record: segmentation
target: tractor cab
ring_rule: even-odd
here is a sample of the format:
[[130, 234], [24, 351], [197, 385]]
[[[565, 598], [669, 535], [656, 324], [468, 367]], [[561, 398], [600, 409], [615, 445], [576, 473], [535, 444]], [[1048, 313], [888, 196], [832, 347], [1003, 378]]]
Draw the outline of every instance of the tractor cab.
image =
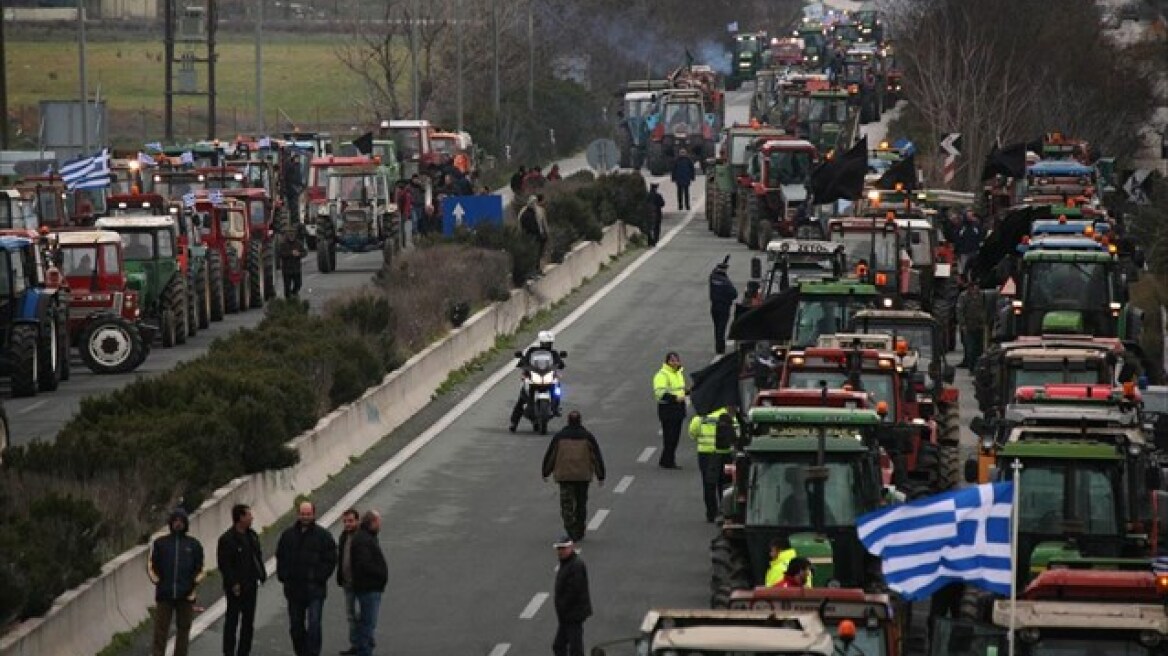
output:
[[32, 203], [25, 199], [17, 189], [0, 189], [0, 229], [17, 230], [34, 230], [38, 228], [39, 222]]
[[871, 594], [859, 589], [803, 588], [757, 587], [752, 590], [736, 590], [731, 594], [730, 609], [778, 612], [817, 612], [835, 639], [840, 641], [840, 624], [849, 620], [855, 628], [855, 637], [846, 653], [864, 654], [868, 656], [891, 656], [901, 653], [901, 643], [907, 629], [898, 604], [889, 594]]
[[800, 116], [800, 135], [815, 144], [821, 156], [826, 157], [828, 153], [835, 151], [846, 144], [845, 128], [849, 122], [850, 115], [848, 93], [842, 90], [820, 90], [810, 92], [809, 96], [808, 111], [805, 117]]
[[199, 173], [193, 169], [158, 169], [149, 179], [149, 183], [144, 191], [160, 196], [169, 201], [180, 201], [191, 194], [207, 188], [205, 175]]
[[828, 236], [831, 241], [842, 246], [846, 254], [848, 276], [862, 282], [874, 285], [883, 296], [882, 305], [890, 308], [899, 303], [909, 292], [912, 259], [905, 247], [902, 232], [892, 211], [885, 217], [838, 217], [828, 220]]
[[838, 278], [845, 272], [846, 262], [843, 249], [840, 245], [830, 242], [799, 239], [771, 240], [766, 246], [767, 268], [763, 279], [762, 290], [764, 296], [770, 296], [805, 281], [820, 281]]
[[873, 307], [878, 297], [877, 289], [871, 285], [841, 281], [804, 282], [798, 286], [799, 298], [794, 317], [794, 327], [791, 343], [794, 348], [813, 346], [821, 335], [833, 334], [845, 330], [855, 313], [866, 308]]
[[[1011, 335], [1033, 335], [1057, 333], [1088, 334], [1132, 340], [1138, 339], [1140, 311], [1128, 305], [1127, 281], [1115, 253], [1089, 249], [1048, 250], [1031, 248], [1021, 257], [1019, 294], [1003, 310], [1006, 314], [1004, 324]], [[1068, 290], [1075, 290], [1075, 294], [1067, 294]]]
[[945, 361], [943, 327], [928, 313], [912, 310], [864, 310], [856, 314], [852, 323], [852, 330], [867, 334], [883, 334], [892, 337], [901, 366], [916, 397], [922, 419], [941, 416], [951, 407], [955, 412], [959, 397], [957, 388], [953, 386], [956, 370]]
[[169, 215], [157, 216], [147, 213], [100, 218], [96, 225], [97, 229], [114, 231], [120, 236], [128, 286], [139, 294], [143, 316], [159, 328], [166, 348], [187, 341], [189, 322], [195, 320], [188, 314], [187, 287], [180, 273], [178, 257], [178, 229], [175, 219]]
[[431, 138], [434, 131], [430, 121], [424, 120], [391, 120], [382, 122], [382, 136], [387, 136], [395, 142], [397, 153], [402, 165], [401, 176], [408, 179], [415, 174], [427, 174], [440, 163]]
[[804, 140], [788, 138], [760, 139], [748, 149], [750, 155], [745, 172], [750, 184], [750, 193], [746, 198], [746, 212], [740, 219], [740, 230], [744, 230], [748, 247], [763, 249], [770, 243], [772, 236], [795, 237], [799, 222], [799, 212], [807, 200], [807, 183], [818, 157], [815, 146]]

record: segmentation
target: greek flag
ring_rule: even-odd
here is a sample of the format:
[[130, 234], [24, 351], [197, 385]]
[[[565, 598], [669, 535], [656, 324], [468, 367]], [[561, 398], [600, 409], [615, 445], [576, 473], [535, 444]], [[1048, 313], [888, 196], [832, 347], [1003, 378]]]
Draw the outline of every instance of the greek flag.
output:
[[180, 165], [189, 165], [193, 166], [195, 164], [195, 160], [193, 154], [189, 151], [185, 151], [181, 154], [180, 161]]
[[1168, 555], [1162, 554], [1154, 558], [1152, 565], [1153, 572], [1158, 575], [1164, 575], [1168, 574]]
[[153, 167], [157, 165], [156, 161], [153, 157], [148, 154], [144, 152], [139, 152], [137, 156], [137, 161], [142, 165], [148, 167]]
[[213, 204], [220, 204], [224, 202], [224, 196], [221, 190], [215, 189], [209, 191], [208, 196], [209, 201]]
[[966, 582], [1000, 595], [1009, 595], [1011, 590], [1011, 562], [1010, 525], [1014, 494], [1014, 483], [1006, 482], [981, 485], [920, 499], [867, 514], [857, 519], [858, 536], [869, 552], [881, 558], [884, 575], [890, 587], [910, 601], [924, 599], [949, 582]]
[[196, 202], [196, 194], [193, 192], [186, 192], [182, 197], [182, 201], [184, 206], [188, 208], [194, 207]]
[[108, 149], [104, 149], [91, 157], [82, 157], [71, 161], [63, 165], [60, 170], [60, 174], [68, 189], [90, 189], [106, 187], [110, 184], [110, 178], [109, 153]]
[[159, 152], [163, 152], [162, 144], [159, 142], [152, 142], [144, 144], [144, 148], [148, 151]]
[[265, 136], [265, 137], [260, 138], [257, 144], [257, 149], [270, 149], [272, 145], [269, 137]]

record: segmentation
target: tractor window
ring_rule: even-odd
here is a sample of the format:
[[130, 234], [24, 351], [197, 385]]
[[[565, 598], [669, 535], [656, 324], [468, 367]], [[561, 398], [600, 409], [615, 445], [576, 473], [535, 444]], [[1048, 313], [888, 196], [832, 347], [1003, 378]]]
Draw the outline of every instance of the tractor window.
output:
[[[30, 283], [27, 276], [27, 272], [21, 262], [12, 262], [7, 268], [11, 273], [12, 277], [11, 284], [11, 290], [12, 294], [17, 295], [22, 294], [28, 287]], [[10, 259], [14, 253], [10, 252], [6, 254]]]
[[392, 132], [392, 138], [396, 142], [398, 153], [403, 160], [418, 160], [421, 153], [421, 137], [418, 129], [399, 129]]
[[[850, 231], [830, 233], [832, 241], [844, 244], [847, 254], [847, 263], [849, 268], [854, 268], [861, 263], [865, 264], [868, 268], [878, 271], [890, 271], [896, 268], [898, 262], [897, 241], [895, 234], [891, 231], [885, 231], [878, 229], [875, 233]], [[874, 250], [876, 261], [872, 262]]]
[[928, 230], [916, 228], [907, 231], [901, 231], [901, 240], [907, 240], [910, 248], [906, 249], [911, 258], [913, 267], [921, 267], [933, 264], [934, 260], [934, 245], [932, 241], [933, 234]]
[[19, 206], [17, 201], [9, 197], [2, 197], [0, 200], [0, 228], [14, 228], [14, 222], [19, 216], [18, 212]]
[[59, 194], [55, 189], [49, 188], [39, 190], [35, 198], [35, 203], [36, 213], [42, 224], [56, 226], [60, 224], [60, 217], [63, 212], [61, 204], [63, 200]]
[[104, 214], [107, 212], [106, 193], [106, 188], [100, 188], [96, 189], [87, 189], [75, 190], [73, 198], [75, 208], [73, 214], [78, 215], [90, 216]]
[[[828, 389], [842, 388], [848, 381], [847, 372], [842, 369], [838, 371], [822, 371], [794, 370], [788, 375], [787, 387], [807, 389], [820, 389], [825, 382]], [[862, 372], [861, 377], [861, 382], [863, 389], [871, 394], [876, 402], [884, 401], [888, 404], [889, 412], [888, 417], [893, 420], [896, 415], [896, 406], [897, 396], [893, 376], [871, 372]]]
[[1105, 263], [1085, 262], [1035, 262], [1029, 265], [1026, 304], [1035, 309], [1052, 310], [1073, 310], [1106, 308], [1110, 300], [1109, 271]]
[[1052, 383], [1078, 383], [1082, 384], [1103, 383], [1108, 382], [1097, 369], [1069, 369], [1065, 371], [1058, 367], [1053, 366], [1049, 369], [1032, 369], [1016, 367], [1010, 367], [1010, 374], [1009, 387], [1011, 393], [1019, 387], [1030, 386], [1040, 386]]
[[1119, 529], [1116, 522], [1117, 511], [1112, 474], [1100, 467], [1080, 462], [1064, 464], [1027, 463], [1022, 480], [1022, 525], [1029, 531], [1042, 534], [1064, 534], [1069, 531], [1091, 535], [1115, 535]]
[[242, 211], [238, 210], [231, 210], [223, 213], [223, 223], [222, 228], [226, 235], [232, 237], [242, 237], [247, 231], [247, 225]]
[[148, 232], [124, 232], [120, 234], [123, 244], [123, 249], [127, 260], [144, 260], [153, 259], [154, 255], [154, 242], [152, 234]]
[[863, 327], [867, 333], [876, 333], [894, 335], [899, 339], [907, 340], [909, 350], [917, 352], [922, 360], [931, 362], [933, 358], [933, 332], [931, 327], [926, 325], [905, 325], [901, 324], [883, 325], [869, 321]]
[[102, 273], [108, 275], [112, 275], [120, 273], [119, 251], [116, 245], [112, 244], [107, 244], [102, 246]]
[[[759, 462], [752, 466], [752, 477], [747, 518], [747, 525], [774, 526], [811, 526], [815, 483], [808, 481], [807, 469], [811, 462], [786, 462]], [[860, 493], [853, 462], [827, 462], [828, 478], [824, 485], [824, 523], [828, 526], [840, 526], [854, 523]]]
[[729, 159], [729, 163], [733, 165], [741, 165], [746, 163], [747, 159], [747, 148], [751, 141], [752, 137], [748, 136], [737, 136], [731, 139]]
[[670, 130], [683, 127], [696, 130], [700, 126], [702, 119], [700, 108], [697, 104], [691, 103], [670, 103], [666, 105], [665, 118], [665, 126]]
[[266, 225], [266, 215], [265, 202], [261, 200], [253, 200], [249, 202], [249, 216], [250, 220], [253, 225]]
[[1118, 637], [1109, 640], [1099, 639], [1103, 636], [1097, 635], [1086, 636], [1041, 638], [1034, 646], [1023, 646], [1019, 653], [1029, 656], [1076, 656], [1087, 653], [1097, 656], [1150, 656], [1163, 654], [1163, 650], [1144, 647], [1136, 637], [1125, 640]]
[[156, 231], [155, 235], [157, 242], [157, 250], [159, 258], [170, 258], [174, 257], [174, 237], [172, 232], [167, 229]]
[[94, 274], [97, 258], [97, 247], [69, 247], [60, 249], [63, 256], [63, 273], [67, 276], [90, 276]]
[[8, 252], [4, 251], [0, 251], [0, 297], [6, 298], [10, 295], [12, 290], [10, 274], [10, 257]]
[[768, 171], [768, 186], [773, 187], [781, 185], [797, 184], [806, 183], [811, 170], [811, 153], [804, 151], [776, 151], [769, 154]]

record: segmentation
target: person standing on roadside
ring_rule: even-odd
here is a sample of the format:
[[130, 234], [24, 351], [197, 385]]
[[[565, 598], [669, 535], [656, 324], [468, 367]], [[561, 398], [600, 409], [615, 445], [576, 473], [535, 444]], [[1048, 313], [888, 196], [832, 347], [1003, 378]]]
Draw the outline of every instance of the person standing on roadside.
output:
[[954, 248], [958, 258], [958, 274], [967, 274], [970, 263], [977, 254], [980, 248], [983, 236], [983, 232], [977, 216], [970, 210], [966, 210], [963, 224], [958, 232]]
[[567, 416], [567, 425], [552, 438], [543, 458], [542, 475], [545, 481], [551, 475], [560, 486], [561, 512], [564, 529], [573, 541], [582, 541], [586, 528], [588, 491], [593, 475], [602, 486], [606, 476], [604, 463], [598, 443], [593, 435], [583, 426], [581, 412], [572, 409]]
[[658, 418], [661, 424], [663, 447], [658, 463], [659, 467], [667, 469], [681, 469], [676, 462], [676, 452], [683, 424], [687, 413], [686, 398], [688, 392], [685, 382], [684, 373], [679, 354], [675, 352], [670, 352], [666, 355], [664, 363], [653, 378], [653, 390], [657, 405]]
[[387, 585], [388, 575], [387, 563], [377, 537], [381, 526], [381, 515], [375, 511], [367, 511], [361, 519], [359, 527], [348, 541], [351, 545], [351, 586], [356, 600], [357, 628], [357, 648], [355, 653], [359, 656], [371, 656], [375, 643], [375, 635], [382, 595]]
[[659, 192], [659, 187], [658, 183], [650, 183], [648, 192], [646, 198], [646, 236], [649, 247], [655, 247], [659, 239], [665, 203], [663, 196]]
[[552, 645], [554, 656], [584, 656], [583, 641], [583, 623], [592, 613], [589, 585], [586, 566], [576, 552], [574, 543], [569, 536], [564, 536], [553, 544], [559, 560], [554, 589], [554, 604], [558, 623], [557, 632]]
[[979, 286], [973, 281], [969, 280], [962, 276], [961, 281], [963, 287], [958, 298], [956, 310], [957, 318], [957, 323], [960, 328], [963, 348], [963, 360], [958, 366], [972, 371], [976, 366], [981, 355], [985, 339], [986, 315], [986, 307], [983, 293]]
[[349, 640], [350, 646], [347, 650], [340, 652], [343, 656], [350, 656], [358, 653], [359, 638], [356, 605], [356, 595], [353, 588], [352, 545], [352, 538], [359, 528], [360, 514], [355, 508], [348, 508], [342, 515], [342, 531], [338, 543], [338, 554], [337, 583], [342, 589], [345, 596], [345, 606], [349, 632]]
[[737, 300], [738, 291], [728, 276], [728, 268], [729, 254], [725, 259], [714, 268], [709, 277], [709, 298], [715, 336], [715, 352], [720, 355], [725, 353], [726, 343], [726, 332], [730, 319], [733, 306]]
[[291, 299], [298, 298], [298, 294], [302, 286], [302, 260], [304, 256], [304, 250], [297, 226], [289, 225], [282, 234], [278, 249], [280, 258], [281, 270], [284, 287], [284, 299]]
[[217, 545], [217, 564], [221, 575], [227, 605], [223, 638], [223, 652], [225, 656], [249, 656], [252, 646], [258, 590], [267, 577], [261, 545], [257, 533], [252, 529], [253, 517], [250, 507], [244, 504], [236, 504], [231, 508], [233, 525], [220, 536]]
[[510, 179], [509, 185], [515, 197], [520, 197], [523, 193], [523, 187], [526, 174], [526, 168], [521, 164]]
[[284, 588], [290, 623], [290, 634], [295, 656], [320, 656], [322, 647], [322, 613], [328, 582], [337, 564], [337, 545], [330, 532], [316, 523], [316, 509], [310, 501], [302, 501], [298, 508], [298, 520], [281, 535], [277, 548], [277, 576]]
[[189, 516], [183, 508], [176, 508], [168, 518], [169, 533], [152, 542], [148, 564], [148, 576], [155, 586], [155, 600], [153, 645], [152, 656], [164, 656], [172, 617], [176, 625], [174, 656], [186, 656], [189, 647], [190, 631], [194, 613], [193, 605], [196, 598], [196, 588], [204, 576], [204, 555], [202, 546], [197, 539], [189, 536]]
[[690, 197], [689, 188], [696, 175], [695, 165], [692, 159], [688, 156], [688, 152], [684, 148], [679, 150], [678, 154], [675, 159], [671, 174], [671, 180], [675, 183], [677, 190], [678, 211], [690, 211]]

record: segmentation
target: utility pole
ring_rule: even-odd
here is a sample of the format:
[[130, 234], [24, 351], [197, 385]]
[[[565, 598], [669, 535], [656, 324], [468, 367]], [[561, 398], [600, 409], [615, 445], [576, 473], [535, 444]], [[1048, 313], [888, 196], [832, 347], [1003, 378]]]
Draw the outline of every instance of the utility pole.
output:
[[413, 119], [420, 119], [419, 59], [418, 44], [419, 38], [420, 0], [415, 0], [412, 4], [410, 26], [410, 39], [412, 71]]
[[0, 13], [0, 150], [9, 149], [9, 127], [6, 70], [6, 54], [4, 36], [4, 24], [2, 13]]
[[77, 0], [79, 40], [79, 88], [81, 104], [81, 143], [83, 156], [89, 154], [89, 144], [88, 123], [89, 113], [86, 71], [86, 37], [84, 0]]
[[498, 0], [492, 0], [492, 22], [494, 67], [493, 74], [493, 101], [495, 134], [498, 138], [500, 129], [501, 109], [500, 80], [500, 49]]
[[528, 96], [528, 106], [529, 112], [534, 112], [534, 87], [535, 65], [534, 26], [534, 0], [529, 0], [528, 5], [528, 27], [529, 49], [529, 73]]
[[262, 40], [263, 18], [263, 6], [264, 0], [256, 0], [255, 56], [256, 116], [256, 128], [258, 136], [262, 136], [265, 131], [264, 109], [263, 104], [264, 97], [262, 71]]
[[[457, 32], [456, 58], [457, 64], [457, 77], [456, 102], [457, 130], [461, 133], [464, 129], [464, 75], [463, 60], [465, 21], [459, 21], [465, 16], [463, 0], [456, 0], [456, 20], [452, 22]], [[0, 38], [0, 48], [2, 48], [2, 38]]]

